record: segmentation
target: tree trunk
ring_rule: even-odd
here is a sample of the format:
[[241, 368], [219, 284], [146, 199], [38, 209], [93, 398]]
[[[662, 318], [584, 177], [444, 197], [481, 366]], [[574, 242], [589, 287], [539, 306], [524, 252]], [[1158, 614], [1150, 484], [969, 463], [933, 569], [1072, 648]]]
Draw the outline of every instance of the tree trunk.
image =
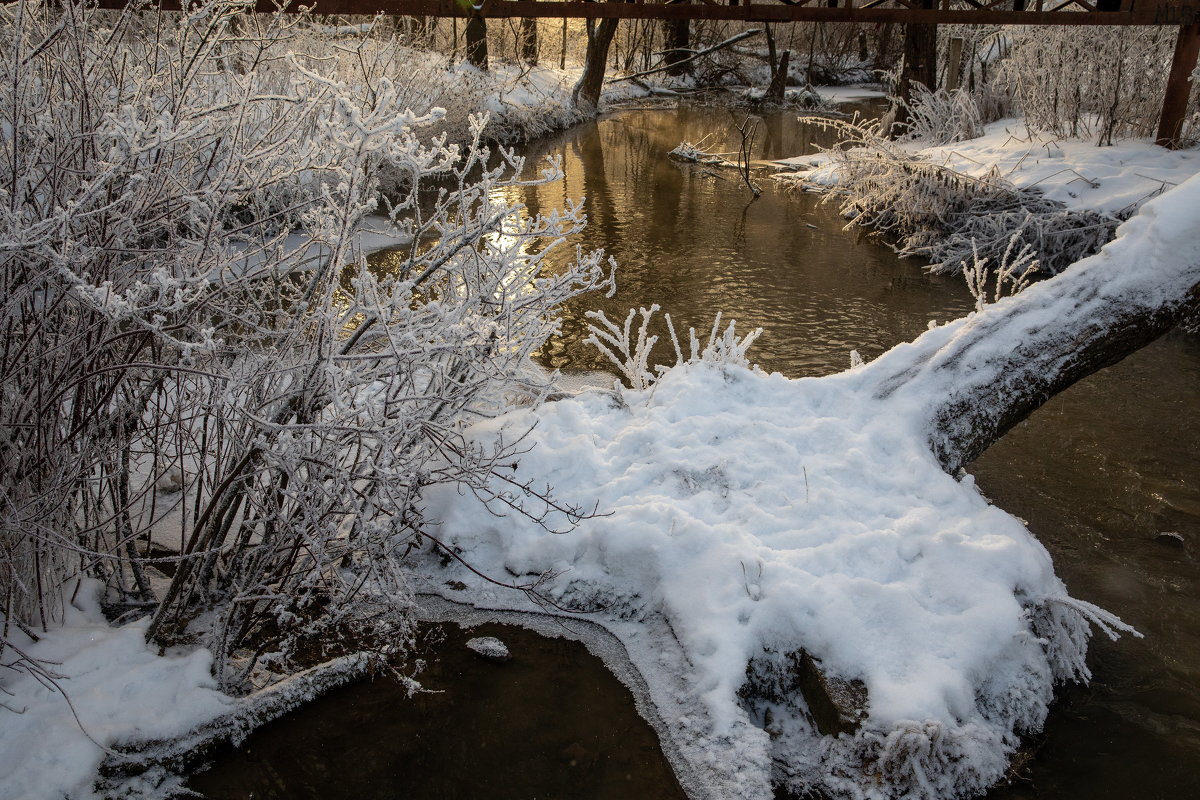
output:
[[[1200, 179], [1192, 179], [1170, 194], [1168, 204], [1151, 200], [1138, 216], [1118, 228], [1118, 240], [1056, 276], [966, 318], [934, 330], [909, 345], [897, 347], [868, 367], [876, 382], [877, 397], [903, 397], [929, 421], [931, 449], [944, 469], [953, 475], [1057, 393], [1102, 368], [1117, 362], [1175, 326], [1200, 300], [1200, 241], [1194, 225], [1194, 209], [1200, 206]], [[1171, 214], [1177, 208], [1188, 212]]]
[[673, 76], [681, 76], [690, 71], [690, 65], [679, 63], [690, 55], [690, 21], [686, 19], [665, 21], [665, 62], [670, 68], [666, 73]]
[[[896, 113], [892, 134], [898, 133], [898, 127], [904, 125], [908, 119], [907, 107], [913, 95], [913, 82], [919, 82], [931, 91], [935, 91], [937, 87], [937, 25], [933, 23], [909, 23], [905, 27], [903, 70], [899, 82], [897, 95], [900, 100]], [[922, 0], [922, 8], [933, 8], [933, 0]]]
[[770, 103], [782, 104], [785, 97], [790, 57], [790, 50], [785, 50], [779, 60], [778, 66], [774, 70], [772, 80], [764, 99]]
[[596, 111], [603, 85], [609, 48], [615, 34], [619, 20], [615, 18], [605, 18], [596, 23], [589, 20], [587, 31], [587, 46], [583, 74], [573, 90], [573, 100], [576, 107], [588, 113]]
[[539, 57], [538, 27], [538, 20], [533, 18], [522, 18], [520, 30], [521, 46], [521, 56], [525, 63], [531, 66], [537, 66]]
[[882, 24], [876, 32], [874, 69], [880, 71], [886, 71], [891, 63], [891, 53], [894, 29], [894, 23], [887, 22]]
[[467, 18], [465, 30], [465, 49], [468, 62], [481, 70], [488, 70], [488, 51], [486, 22], [484, 18], [473, 12]]

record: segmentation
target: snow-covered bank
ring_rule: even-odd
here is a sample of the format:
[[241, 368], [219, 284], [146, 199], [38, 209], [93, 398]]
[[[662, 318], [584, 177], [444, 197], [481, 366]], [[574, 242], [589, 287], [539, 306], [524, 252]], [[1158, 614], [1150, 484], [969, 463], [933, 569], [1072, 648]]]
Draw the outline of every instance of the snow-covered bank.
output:
[[[982, 274], [984, 269], [1019, 274], [1029, 266], [1041, 276], [1055, 275], [1073, 263], [1097, 252], [1112, 236], [1118, 223], [1136, 211], [1139, 205], [1200, 171], [1196, 151], [1172, 153], [1145, 139], [1103, 149], [1087, 143], [1051, 139], [1028, 131], [1013, 119], [992, 124], [981, 137], [932, 148], [920, 140], [892, 141], [881, 135], [879, 124], [814, 120], [835, 130], [841, 144], [818, 155], [778, 162], [787, 170], [776, 178], [786, 188], [830, 192], [851, 224], [882, 232], [898, 254], [928, 259], [931, 272], [953, 274], [969, 268]], [[958, 134], [977, 129], [973, 124], [951, 129]], [[926, 126], [944, 134], [949, 122]]]
[[[211, 673], [211, 654], [206, 650], [160, 656], [143, 639], [148, 618], [115, 628], [108, 624], [100, 610], [97, 595], [100, 583], [88, 580], [66, 605], [66, 621], [61, 627], [41, 635], [37, 643], [20, 633], [10, 634], [22, 641], [21, 651], [45, 665], [49, 677], [20, 666], [0, 671], [0, 786], [2, 800], [32, 800], [36, 798], [99, 798], [94, 785], [100, 764], [117, 744], [136, 739], [168, 739], [188, 733], [230, 711], [236, 701], [218, 691]], [[5, 652], [5, 666], [15, 663], [14, 652]]]
[[[1009, 118], [986, 124], [983, 135], [966, 141], [931, 147], [920, 141], [901, 142], [897, 146], [929, 162], [975, 178], [1001, 177], [1020, 189], [1033, 189], [1073, 211], [1089, 210], [1113, 214], [1131, 214], [1140, 204], [1180, 184], [1200, 171], [1200, 149], [1170, 150], [1157, 146], [1151, 139], [1123, 140], [1110, 147], [1099, 147], [1090, 142], [1055, 137], [1027, 129], [1022, 120]], [[779, 160], [773, 163], [788, 170], [784, 177], [807, 180], [813, 184], [830, 186], [838, 184], [837, 166], [827, 153]]]
[[1027, 129], [1021, 120], [1005, 119], [987, 125], [982, 136], [968, 141], [922, 149], [918, 151], [929, 161], [975, 177], [998, 173], [1019, 188], [1035, 189], [1073, 211], [1087, 210], [1128, 215], [1147, 200], [1181, 184], [1200, 171], [1200, 149], [1171, 150], [1155, 145], [1151, 139], [1122, 140], [1112, 146], [1100, 147], [1091, 142], [1053, 137]]
[[[594, 391], [537, 412], [536, 447], [519, 462], [518, 479], [552, 484], [562, 498], [580, 502], [595, 496], [602, 514], [568, 535], [554, 536], [521, 518], [497, 518], [470, 497], [443, 490], [429, 496], [443, 539], [475, 567], [495, 576], [560, 575], [543, 586], [555, 603], [588, 611], [625, 641], [681, 749], [716, 797], [770, 797], [768, 762], [775, 757], [803, 785], [848, 795], [949, 797], [967, 794], [1000, 778], [1018, 733], [1041, 726], [1053, 681], [1083, 668], [1048, 621], [1071, 615], [1065, 589], [1055, 577], [1048, 555], [1016, 519], [989, 505], [968, 480], [958, 483], [938, 468], [914, 425], [886, 404], [861, 398], [859, 373], [796, 381], [739, 368], [697, 364], [674, 369], [651, 391], [615, 396]], [[750, 661], [765, 661], [764, 672], [779, 671], [801, 646], [835, 676], [867, 684], [870, 718], [856, 736], [822, 737], [803, 724], [804, 700], [740, 700]], [[535, 423], [531, 415], [514, 415], [477, 429], [480, 437], [511, 435]], [[521, 608], [522, 598], [475, 583], [479, 603]], [[669, 631], [680, 648], [673, 654], [656, 639], [630, 635], [643, 626]], [[885, 774], [886, 785], [872, 788], [863, 763]], [[454, 569], [453, 578], [471, 584], [473, 576]], [[776, 726], [765, 730], [768, 708]], [[916, 779], [924, 770], [928, 792]]]
[[[538, 489], [552, 485], [561, 501], [586, 504], [596, 497], [599, 513], [570, 534], [554, 534], [517, 515], [499, 516], [471, 495], [445, 487], [425, 494], [431, 517], [442, 520], [435, 534], [477, 569], [510, 583], [535, 585], [553, 603], [583, 610], [623, 640], [687, 768], [712, 797], [769, 797], [771, 780], [846, 797], [952, 798], [976, 794], [1001, 778], [1021, 735], [1042, 727], [1056, 682], [1089, 678], [1084, 659], [1091, 621], [1109, 633], [1124, 628], [1114, 617], [1069, 596], [1044, 549], [1018, 519], [989, 504], [966, 475], [957, 480], [943, 472], [930, 450], [930, 395], [946, 393], [946, 374], [986, 374], [995, 354], [1018, 350], [1035, 328], [995, 337], [1013, 307], [1043, 333], [1064, 317], [1064, 303], [1084, 316], [1109, 304], [1150, 305], [1196, 280], [1200, 239], [1194, 210], [1200, 203], [1200, 178], [1148, 204], [1107, 249], [1056, 279], [1092, 292], [1087, 303], [1058, 296], [1055, 280], [964, 320], [942, 326], [870, 364], [828, 378], [791, 380], [737, 366], [695, 362], [668, 371], [650, 390], [594, 392], [476, 426], [477, 440], [512, 439], [532, 427], [529, 450], [514, 465], [514, 481]], [[829, 675], [866, 686], [867, 717], [855, 732], [822, 737], [812, 727], [790, 663], [803, 648]], [[430, 557], [430, 589], [495, 608], [530, 608], [528, 601]], [[941, 352], [957, 341], [974, 343], [969, 355]], [[527, 497], [531, 515], [553, 511]], [[446, 588], [448, 580], [468, 585], [463, 593]], [[904, 391], [893, 391], [897, 376], [908, 376]]]

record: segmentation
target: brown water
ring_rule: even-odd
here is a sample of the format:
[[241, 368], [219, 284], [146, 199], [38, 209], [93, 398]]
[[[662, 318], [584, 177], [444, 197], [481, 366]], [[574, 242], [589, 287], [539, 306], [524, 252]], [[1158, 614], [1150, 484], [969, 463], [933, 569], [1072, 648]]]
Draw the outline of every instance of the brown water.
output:
[[[1090, 687], [1064, 689], [1043, 734], [1031, 743], [1013, 784], [988, 794], [994, 800], [1200, 797], [1200, 487], [1195, 466], [1200, 443], [1200, 340], [1174, 334], [1055, 398], [972, 465], [979, 487], [1001, 507], [1023, 518], [1048, 549], [1073, 595], [1112, 610], [1146, 634], [1146, 639], [1094, 640], [1089, 662], [1095, 675]], [[847, 366], [851, 348], [869, 359], [924, 330], [930, 319], [944, 320], [969, 311], [973, 302], [958, 280], [927, 276], [916, 262], [898, 260], [886, 247], [841, 229], [844, 221], [814, 197], [777, 193], [766, 178], [758, 201], [733, 173], [671, 162], [664, 154], [684, 139], [695, 143], [711, 132], [706, 151], [735, 151], [739, 140], [727, 110], [624, 111], [548, 142], [541, 150], [563, 155], [567, 180], [557, 185], [523, 190], [520, 199], [536, 212], [587, 195], [590, 226], [579, 238], [583, 247], [604, 247], [620, 261], [616, 298], [588, 298], [567, 310], [563, 337], [545, 350], [545, 361], [566, 371], [606, 368], [601, 357], [578, 344], [585, 334], [583, 311], [598, 307], [620, 320], [631, 306], [659, 303], [679, 323], [707, 330], [716, 311], [767, 331], [750, 353], [762, 366], [794, 377], [832, 373]], [[252, 737], [235, 770], [226, 760], [194, 785], [219, 797], [263, 797], [610, 797], [679, 796], [656, 748], [634, 742], [631, 696], [581, 650], [559, 654], [561, 646], [530, 634], [522, 665], [471, 664], [478, 677], [451, 665], [429, 679], [448, 694], [407, 701], [375, 682], [343, 690]], [[802, 154], [820, 135], [783, 113], [763, 117], [755, 159]], [[586, 776], [563, 755], [574, 742], [597, 756]], [[499, 677], [524, 669], [526, 660], [544, 676], [511, 686]], [[1153, 540], [1162, 531], [1178, 531], [1190, 549], [1173, 548]], [[487, 713], [476, 707], [494, 694], [499, 705]], [[631, 748], [639, 754], [634, 761], [610, 761]], [[483, 787], [478, 773], [508, 782]], [[462, 660], [463, 654], [444, 647], [440, 658]]]
[[[706, 109], [625, 112], [577, 129], [545, 146], [542, 151], [563, 156], [566, 179], [560, 183], [527, 190], [517, 197], [535, 212], [586, 196], [589, 226], [577, 240], [586, 249], [602, 248], [618, 260], [616, 297], [585, 297], [566, 310], [563, 337], [548, 348], [546, 363], [564, 370], [607, 369], [606, 361], [594, 348], [577, 346], [587, 334], [584, 311], [598, 308], [619, 323], [631, 307], [661, 305], [683, 335], [689, 326], [707, 334], [717, 310], [738, 322], [738, 330], [766, 329], [752, 352], [763, 368], [793, 376], [826, 373], [848, 366], [851, 348], [869, 359], [924, 330], [930, 318], [955, 318], [974, 306], [961, 285], [924, 274], [916, 262], [898, 260], [888, 247], [842, 229], [844, 221], [816, 196], [780, 193], [763, 174], [755, 178], [765, 192], [756, 200], [735, 171], [678, 163], [665, 154], [685, 139], [694, 143], [707, 139], [706, 152], [736, 152], [741, 139], [733, 125], [746, 115]], [[825, 132], [796, 124], [796, 113], [775, 112], [762, 119], [753, 158], [768, 159], [813, 152], [815, 143], [829, 140]], [[660, 364], [670, 361], [665, 334], [660, 341]]]
[[[464, 630], [451, 623], [424, 627], [426, 669], [417, 677], [426, 691], [410, 697], [400, 683], [384, 677], [336, 690], [255, 732], [241, 748], [214, 754], [214, 767], [191, 778], [189, 787], [214, 800], [300, 800], [371, 800], [375, 798], [423, 798], [443, 800], [490, 798], [625, 800], [631, 797], [684, 798], [650, 726], [637, 714], [631, 693], [580, 642], [544, 637], [521, 628], [491, 623]], [[513, 660], [500, 664], [482, 659], [464, 646], [469, 637], [499, 637], [513, 653]]]

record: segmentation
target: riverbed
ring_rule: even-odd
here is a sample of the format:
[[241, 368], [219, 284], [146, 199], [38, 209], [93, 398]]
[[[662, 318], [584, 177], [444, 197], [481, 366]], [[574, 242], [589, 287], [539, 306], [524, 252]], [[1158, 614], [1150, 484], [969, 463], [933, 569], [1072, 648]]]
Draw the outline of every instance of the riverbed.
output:
[[[1090, 686], [1064, 688], [1045, 728], [1018, 761], [1012, 784], [989, 793], [992, 798], [1171, 798], [1189, 796], [1200, 783], [1200, 492], [1195, 475], [1200, 442], [1200, 338], [1174, 334], [1057, 396], [969, 467], [982, 491], [1001, 507], [1024, 519], [1050, 552], [1072, 595], [1107, 608], [1144, 633], [1145, 639], [1092, 640]], [[610, 299], [587, 297], [566, 309], [563, 335], [542, 352], [546, 366], [592, 375], [607, 367], [601, 355], [584, 345], [587, 311], [599, 308], [617, 320], [630, 308], [658, 303], [680, 326], [707, 330], [717, 310], [744, 330], [765, 328], [751, 355], [763, 368], [793, 377], [829, 374], [849, 367], [851, 349], [867, 361], [938, 322], [968, 313], [974, 302], [959, 279], [928, 276], [917, 261], [897, 259], [887, 246], [852, 229], [820, 197], [779, 192], [764, 173], [753, 178], [764, 190], [757, 199], [735, 172], [669, 160], [665, 153], [685, 140], [712, 152], [737, 152], [745, 112], [684, 108], [622, 111], [542, 143], [530, 152], [531, 170], [541, 154], [561, 155], [566, 176], [559, 184], [514, 190], [535, 213], [586, 196], [589, 224], [576, 242], [586, 249], [602, 247], [619, 261], [618, 292]], [[475, 775], [487, 748], [507, 748], [489, 772], [516, 782], [485, 787], [493, 797], [615, 797], [595, 770], [616, 775], [634, 797], [678, 797], [678, 788], [652, 742], [632, 737], [636, 722], [613, 714], [633, 711], [632, 698], [614, 678], [606, 684], [586, 655], [518, 632], [496, 630], [514, 647], [514, 661], [503, 665], [476, 663], [460, 644], [465, 635], [452, 626], [441, 630], [442, 644], [428, 651], [431, 683], [446, 694], [409, 701], [395, 691], [380, 699], [380, 680], [340, 691], [322, 713], [315, 706], [251, 737], [243, 755], [243, 776], [270, 775], [253, 785], [254, 797], [476, 797], [481, 790]], [[759, 117], [754, 159], [800, 155], [820, 142], [820, 132], [796, 124], [794, 113], [773, 112]], [[252, 782], [245, 776], [234, 790], [214, 788], [213, 779], [236, 772], [227, 761], [195, 784], [215, 797], [245, 796]], [[516, 679], [524, 663], [570, 679]], [[515, 717], [557, 737], [548, 743], [514, 726]], [[575, 680], [605, 687], [584, 700], [568, 685]], [[494, 714], [482, 714], [480, 694], [506, 698]], [[310, 770], [293, 765], [297, 749], [309, 753]], [[450, 747], [452, 756], [432, 765], [430, 752]], [[355, 747], [329, 747], [316, 743], [345, 740], [354, 734]], [[443, 777], [427, 784], [430, 770]]]

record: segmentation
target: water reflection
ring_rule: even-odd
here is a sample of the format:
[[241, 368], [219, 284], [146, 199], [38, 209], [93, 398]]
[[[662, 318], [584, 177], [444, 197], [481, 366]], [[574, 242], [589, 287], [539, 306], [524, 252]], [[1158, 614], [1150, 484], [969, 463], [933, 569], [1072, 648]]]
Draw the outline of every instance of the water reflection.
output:
[[[742, 119], [723, 111], [681, 109], [673, 111], [625, 112], [576, 129], [541, 151], [562, 157], [566, 180], [549, 186], [521, 188], [518, 198], [532, 210], [554, 207], [586, 195], [590, 225], [574, 241], [586, 249], [603, 248], [618, 259], [618, 292], [612, 299], [584, 296], [565, 309], [563, 335], [543, 352], [547, 365], [568, 370], [605, 369], [602, 355], [578, 344], [586, 337], [586, 310], [601, 309], [612, 319], [623, 319], [629, 308], [658, 302], [679, 327], [708, 331], [717, 310], [746, 330], [762, 326], [766, 332], [754, 349], [756, 360], [766, 369], [792, 375], [824, 374], [848, 366], [851, 348], [870, 358], [925, 329], [929, 320], [956, 317], [972, 306], [960, 283], [924, 274], [917, 263], [898, 261], [890, 249], [867, 238], [841, 231], [844, 221], [815, 196], [783, 194], [763, 177], [764, 194], [756, 201], [735, 172], [675, 162], [665, 154], [681, 142], [706, 140], [708, 150], [735, 152], [741, 139], [734, 126]], [[826, 132], [795, 124], [795, 113], [776, 112], [763, 116], [755, 159], [811, 152]], [[659, 362], [669, 361], [669, 347], [663, 335], [657, 355]]]

